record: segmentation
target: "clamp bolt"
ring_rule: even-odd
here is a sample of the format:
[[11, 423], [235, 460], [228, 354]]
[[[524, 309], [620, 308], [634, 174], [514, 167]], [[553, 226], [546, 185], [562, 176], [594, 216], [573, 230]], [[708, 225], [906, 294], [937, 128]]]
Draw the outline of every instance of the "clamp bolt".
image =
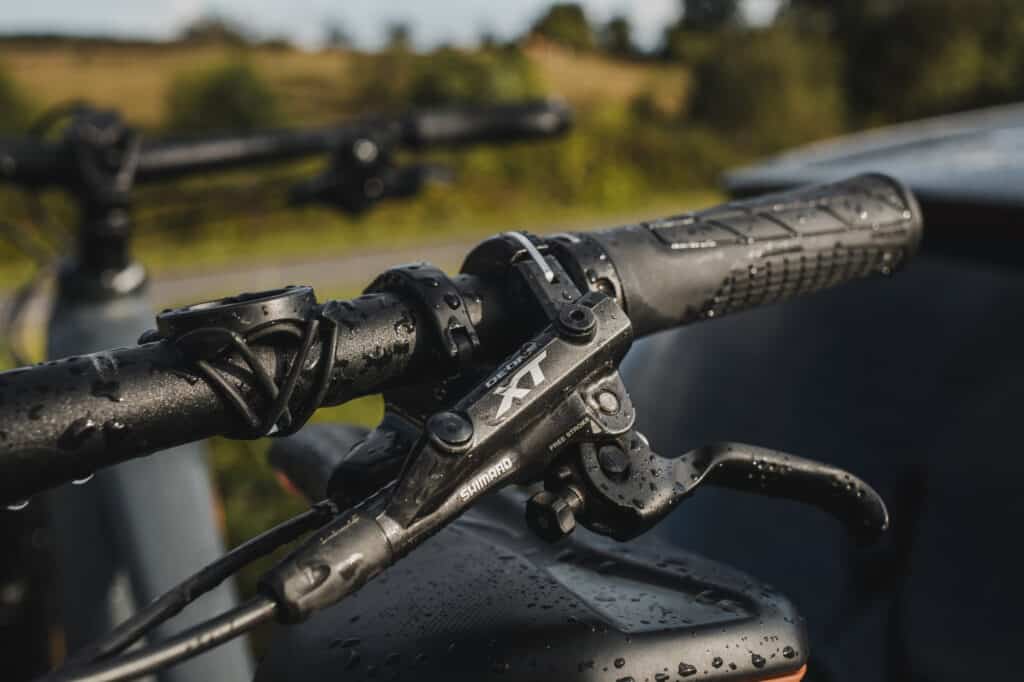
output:
[[469, 444], [473, 437], [474, 433], [473, 425], [469, 420], [454, 412], [441, 412], [433, 415], [427, 420], [426, 427], [431, 439], [444, 450], [451, 451], [459, 451]]
[[585, 306], [574, 304], [570, 304], [562, 307], [559, 313], [558, 322], [558, 328], [565, 336], [575, 339], [586, 340], [593, 336], [596, 325], [596, 317], [591, 309]]

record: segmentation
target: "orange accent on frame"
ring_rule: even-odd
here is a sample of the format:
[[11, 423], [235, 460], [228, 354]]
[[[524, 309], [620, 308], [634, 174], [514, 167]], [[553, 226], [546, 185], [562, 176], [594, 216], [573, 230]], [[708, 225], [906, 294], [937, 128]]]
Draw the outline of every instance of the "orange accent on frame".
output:
[[763, 680], [762, 682], [801, 682], [806, 673], [807, 668], [806, 664], [797, 671], [783, 676]]

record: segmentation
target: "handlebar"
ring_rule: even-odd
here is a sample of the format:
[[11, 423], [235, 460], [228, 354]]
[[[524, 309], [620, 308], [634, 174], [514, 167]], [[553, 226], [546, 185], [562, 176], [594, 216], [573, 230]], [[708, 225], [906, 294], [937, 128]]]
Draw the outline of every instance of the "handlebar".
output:
[[[301, 296], [278, 292], [251, 294], [172, 311], [161, 318], [164, 338], [141, 345], [0, 373], [0, 502], [10, 503], [124, 460], [218, 434], [250, 437], [272, 431], [282, 413], [300, 414], [365, 395], [456, 375], [460, 367], [451, 364], [452, 329], [471, 330], [472, 362], [497, 362], [535, 333], [536, 303], [525, 296], [492, 238], [471, 252], [461, 273], [442, 286], [433, 276], [417, 281], [413, 287], [385, 286], [351, 301], [333, 301], [311, 307], [319, 328], [296, 329]], [[707, 211], [597, 232], [570, 234], [532, 240], [518, 234], [522, 248], [512, 259], [555, 260], [582, 291], [599, 292], [620, 300], [638, 336], [790, 297], [875, 273], [888, 274], [903, 266], [917, 249], [922, 233], [921, 212], [909, 191], [892, 178], [868, 174], [838, 183], [729, 204]], [[220, 327], [220, 334], [179, 334], [173, 320], [204, 313], [203, 329]], [[249, 318], [269, 315], [281, 300], [291, 300], [287, 323], [276, 327]], [[239, 415], [240, 403], [252, 413], [271, 415], [259, 434]], [[444, 293], [432, 307], [415, 291], [435, 289]]]
[[[279, 130], [236, 135], [142, 141], [137, 162], [134, 182], [154, 182], [196, 173], [233, 168], [245, 165], [283, 161], [327, 152], [362, 135], [373, 134], [388, 142], [406, 147], [453, 146], [483, 142], [502, 142], [552, 136], [564, 132], [571, 123], [570, 110], [563, 104], [549, 99], [532, 102], [485, 107], [472, 107], [414, 111], [401, 116], [369, 118], [333, 127], [310, 130]], [[74, 160], [61, 144], [19, 138], [0, 140], [0, 179], [28, 187], [67, 186], [75, 182]]]

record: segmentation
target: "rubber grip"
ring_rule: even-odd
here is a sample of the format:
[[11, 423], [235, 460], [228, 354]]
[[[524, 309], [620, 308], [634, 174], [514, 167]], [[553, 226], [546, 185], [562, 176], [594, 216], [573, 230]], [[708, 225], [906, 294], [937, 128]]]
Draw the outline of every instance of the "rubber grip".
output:
[[779, 301], [874, 274], [890, 274], [903, 267], [918, 248], [923, 228], [920, 208], [909, 190], [895, 179], [879, 174], [866, 174], [833, 184], [821, 185], [724, 204], [715, 208], [590, 234], [606, 251], [620, 279], [624, 305], [638, 336]]

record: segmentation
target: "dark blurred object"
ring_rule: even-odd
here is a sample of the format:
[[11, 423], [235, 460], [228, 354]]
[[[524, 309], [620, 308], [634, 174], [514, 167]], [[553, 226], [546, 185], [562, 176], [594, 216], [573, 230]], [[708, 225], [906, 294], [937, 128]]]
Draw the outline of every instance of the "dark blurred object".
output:
[[327, 494], [327, 486], [333, 473], [355, 444], [364, 439], [370, 431], [366, 428], [347, 424], [312, 424], [287, 437], [273, 439], [268, 455], [268, 460], [272, 467], [283, 475], [290, 484], [312, 502], [324, 499]]
[[1024, 403], [1024, 357], [1019, 351], [1024, 332], [1024, 272], [1021, 268], [1022, 165], [1016, 152], [1024, 119], [1024, 107], [1008, 107], [882, 130], [801, 150], [728, 176], [730, 190], [743, 196], [873, 169], [904, 179], [922, 201], [927, 235], [920, 259], [896, 280], [838, 289], [782, 307], [763, 309], [641, 342], [623, 366], [652, 445], [682, 447], [728, 436], [826, 459], [869, 480], [891, 504], [894, 530], [882, 547], [867, 553], [839, 539], [834, 526], [793, 507], [768, 516], [752, 502], [709, 492], [666, 523], [672, 542], [757, 574], [791, 596], [810, 625], [812, 659], [807, 681], [914, 680], [1017, 679], [1020, 665], [1015, 656], [1019, 614], [1024, 608], [1024, 559], [1007, 544], [1006, 524], [1024, 516], [1024, 467], [1019, 456], [1019, 415]]
[[12, 681], [27, 680], [41, 674], [51, 667], [54, 643], [55, 629], [58, 620], [55, 612], [56, 606], [52, 590], [53, 576], [52, 550], [45, 527], [46, 519], [42, 505], [30, 505], [18, 512], [0, 510], [0, 536], [3, 540], [3, 550], [0, 554], [0, 658], [4, 663], [3, 679]]

